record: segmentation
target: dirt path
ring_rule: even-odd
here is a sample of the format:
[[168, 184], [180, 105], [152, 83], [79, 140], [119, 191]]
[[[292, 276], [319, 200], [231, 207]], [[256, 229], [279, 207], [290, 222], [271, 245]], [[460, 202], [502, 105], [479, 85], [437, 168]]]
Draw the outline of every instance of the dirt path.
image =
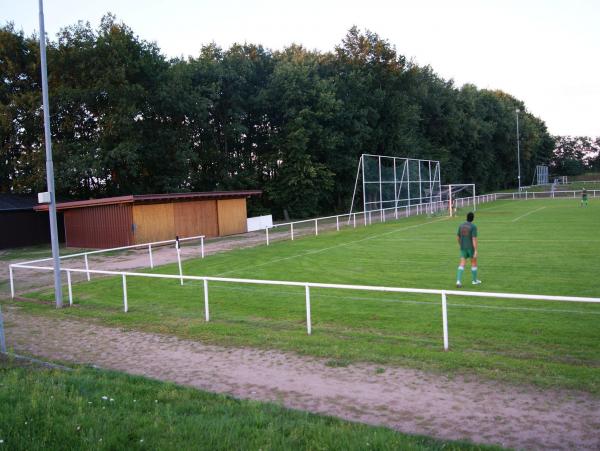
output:
[[287, 407], [332, 415], [350, 420], [386, 426], [408, 433], [422, 434], [445, 439], [465, 439], [478, 443], [498, 444], [509, 447], [531, 449], [600, 449], [600, 399], [583, 393], [568, 391], [546, 391], [528, 387], [516, 387], [494, 382], [476, 382], [454, 379], [403, 368], [382, 368], [364, 363], [342, 368], [329, 368], [323, 360], [274, 351], [219, 347], [155, 334], [127, 331], [72, 320], [29, 316], [12, 307], [5, 307], [8, 345], [17, 351], [47, 358], [98, 365], [102, 367], [174, 382], [213, 392], [228, 393], [235, 397], [278, 402]]

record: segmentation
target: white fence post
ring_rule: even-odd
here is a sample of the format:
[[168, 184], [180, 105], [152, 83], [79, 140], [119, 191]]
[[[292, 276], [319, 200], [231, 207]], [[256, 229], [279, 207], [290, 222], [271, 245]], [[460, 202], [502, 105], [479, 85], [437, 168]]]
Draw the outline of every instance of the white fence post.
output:
[[293, 242], [294, 238], [294, 224], [292, 223], [290, 224], [291, 228], [290, 226], [291, 239]]
[[306, 303], [306, 307], [307, 327], [307, 331], [308, 335], [311, 335], [312, 328], [311, 323], [311, 319], [310, 298], [310, 289], [309, 285], [305, 285]]
[[127, 287], [126, 276], [123, 272], [122, 276], [123, 292], [124, 312], [127, 313], [128, 311], [128, 306], [127, 291]]
[[11, 297], [12, 298], [14, 299], [15, 295], [14, 283], [13, 274], [13, 269], [12, 265], [9, 265], [9, 277], [10, 281]]
[[353, 222], [353, 228], [356, 228], [356, 213], [354, 213]]
[[84, 254], [85, 266], [86, 270], [87, 280], [89, 281], [91, 280], [90, 277], [89, 266], [88, 257], [88, 253]]
[[443, 327], [443, 331], [444, 351], [448, 351], [449, 347], [448, 338], [448, 330], [447, 315], [447, 311], [446, 292], [442, 290], [441, 298], [442, 296], [442, 307]]
[[181, 258], [180, 253], [179, 242], [177, 239], [176, 244], [176, 248], [178, 264], [180, 279], [180, 284], [183, 285], [184, 283], [183, 279], [182, 266]]
[[67, 279], [68, 289], [69, 305], [72, 306], [73, 304], [72, 284], [71, 281], [71, 273], [68, 269], [67, 271]]
[[209, 308], [208, 287], [208, 282], [205, 278], [203, 281], [204, 298], [205, 316], [205, 321], [208, 322], [209, 320]]
[[270, 243], [269, 240], [269, 234], [268, 227], [265, 227], [266, 244], [268, 247]]
[[151, 244], [151, 243], [148, 244], [148, 248], [150, 263], [150, 267], [153, 268], [154, 268], [153, 259]]
[[314, 220], [315, 224], [315, 236], [319, 235], [318, 234], [318, 220], [316, 219]]
[[203, 258], [205, 257], [204, 242], [204, 236], [201, 236], [201, 258]]

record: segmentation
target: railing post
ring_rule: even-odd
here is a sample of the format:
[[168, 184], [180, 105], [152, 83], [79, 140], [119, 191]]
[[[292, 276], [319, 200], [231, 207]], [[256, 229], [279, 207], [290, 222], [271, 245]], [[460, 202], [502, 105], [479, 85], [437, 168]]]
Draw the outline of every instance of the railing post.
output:
[[443, 329], [443, 333], [444, 351], [448, 351], [449, 346], [448, 339], [448, 332], [447, 315], [447, 311], [446, 292], [442, 290], [441, 298], [442, 296], [442, 309]]
[[203, 260], [205, 256], [204, 241], [204, 236], [201, 236], [201, 257]]
[[315, 236], [319, 235], [318, 234], [318, 219], [315, 218], [314, 223], [315, 221]]
[[71, 271], [67, 270], [67, 277], [68, 291], [69, 305], [72, 306], [73, 304], [72, 284], [71, 281]]
[[268, 227], [265, 227], [266, 244], [268, 247], [270, 243], [269, 240], [269, 234]]
[[123, 292], [124, 312], [127, 313], [128, 311], [128, 306], [127, 291], [127, 287], [126, 276], [123, 272], [122, 276]]
[[339, 216], [336, 216], [336, 230], [339, 231]]
[[208, 283], [207, 279], [204, 279], [203, 282], [204, 297], [205, 317], [205, 321], [209, 323], [209, 308], [208, 287]]
[[88, 253], [84, 254], [85, 266], [86, 270], [87, 280], [90, 281], [89, 265], [88, 258]]
[[307, 330], [308, 335], [311, 335], [312, 328], [311, 323], [311, 319], [310, 298], [310, 289], [309, 285], [305, 285], [306, 305], [307, 328]]
[[15, 294], [14, 284], [13, 273], [13, 269], [12, 265], [9, 265], [9, 275], [11, 294], [11, 298], [13, 298], [14, 300]]
[[148, 249], [150, 262], [150, 266], [153, 270], [154, 267], [153, 262], [153, 257], [152, 252], [151, 243], [148, 244]]
[[290, 225], [291, 240], [293, 241], [294, 239], [294, 225], [292, 222]]

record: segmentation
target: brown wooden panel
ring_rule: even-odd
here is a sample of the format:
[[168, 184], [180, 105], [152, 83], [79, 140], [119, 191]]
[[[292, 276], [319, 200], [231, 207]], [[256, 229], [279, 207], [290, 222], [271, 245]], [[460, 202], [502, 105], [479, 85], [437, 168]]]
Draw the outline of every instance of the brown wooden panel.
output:
[[247, 221], [246, 198], [238, 199], [218, 200], [218, 213], [219, 235], [221, 236], [241, 233], [245, 233], [247, 230]]
[[131, 226], [132, 220], [132, 205], [120, 204], [73, 209], [64, 211], [66, 243], [67, 247], [98, 248], [106, 248], [124, 246], [133, 244], [132, 230]]
[[134, 239], [136, 244], [174, 239], [176, 235], [174, 221], [174, 211], [172, 203], [160, 203], [156, 204], [142, 204], [133, 206]]
[[210, 237], [218, 236], [218, 230], [217, 205], [216, 200], [210, 200], [208, 201], [200, 201], [178, 202], [174, 203], [175, 231], [181, 237], [185, 237], [203, 235]]

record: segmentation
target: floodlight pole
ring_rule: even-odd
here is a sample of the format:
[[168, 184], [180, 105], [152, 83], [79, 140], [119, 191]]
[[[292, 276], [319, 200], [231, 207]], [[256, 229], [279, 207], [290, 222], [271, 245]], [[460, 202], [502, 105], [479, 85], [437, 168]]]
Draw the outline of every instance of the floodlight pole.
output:
[[56, 212], [56, 205], [51, 140], [48, 90], [45, 33], [43, 9], [43, 0], [39, 0], [40, 47], [41, 67], [42, 88], [43, 100], [44, 125], [46, 156], [46, 166], [47, 188], [50, 194], [49, 215], [51, 238], [52, 255], [53, 259], [56, 308], [62, 308], [62, 292], [59, 253]]
[[519, 193], [521, 190], [521, 180], [520, 159], [520, 149], [519, 128], [519, 117], [520, 109], [517, 108], [515, 111], [516, 113], [516, 118], [517, 146], [517, 152], [518, 174], [518, 183]]

